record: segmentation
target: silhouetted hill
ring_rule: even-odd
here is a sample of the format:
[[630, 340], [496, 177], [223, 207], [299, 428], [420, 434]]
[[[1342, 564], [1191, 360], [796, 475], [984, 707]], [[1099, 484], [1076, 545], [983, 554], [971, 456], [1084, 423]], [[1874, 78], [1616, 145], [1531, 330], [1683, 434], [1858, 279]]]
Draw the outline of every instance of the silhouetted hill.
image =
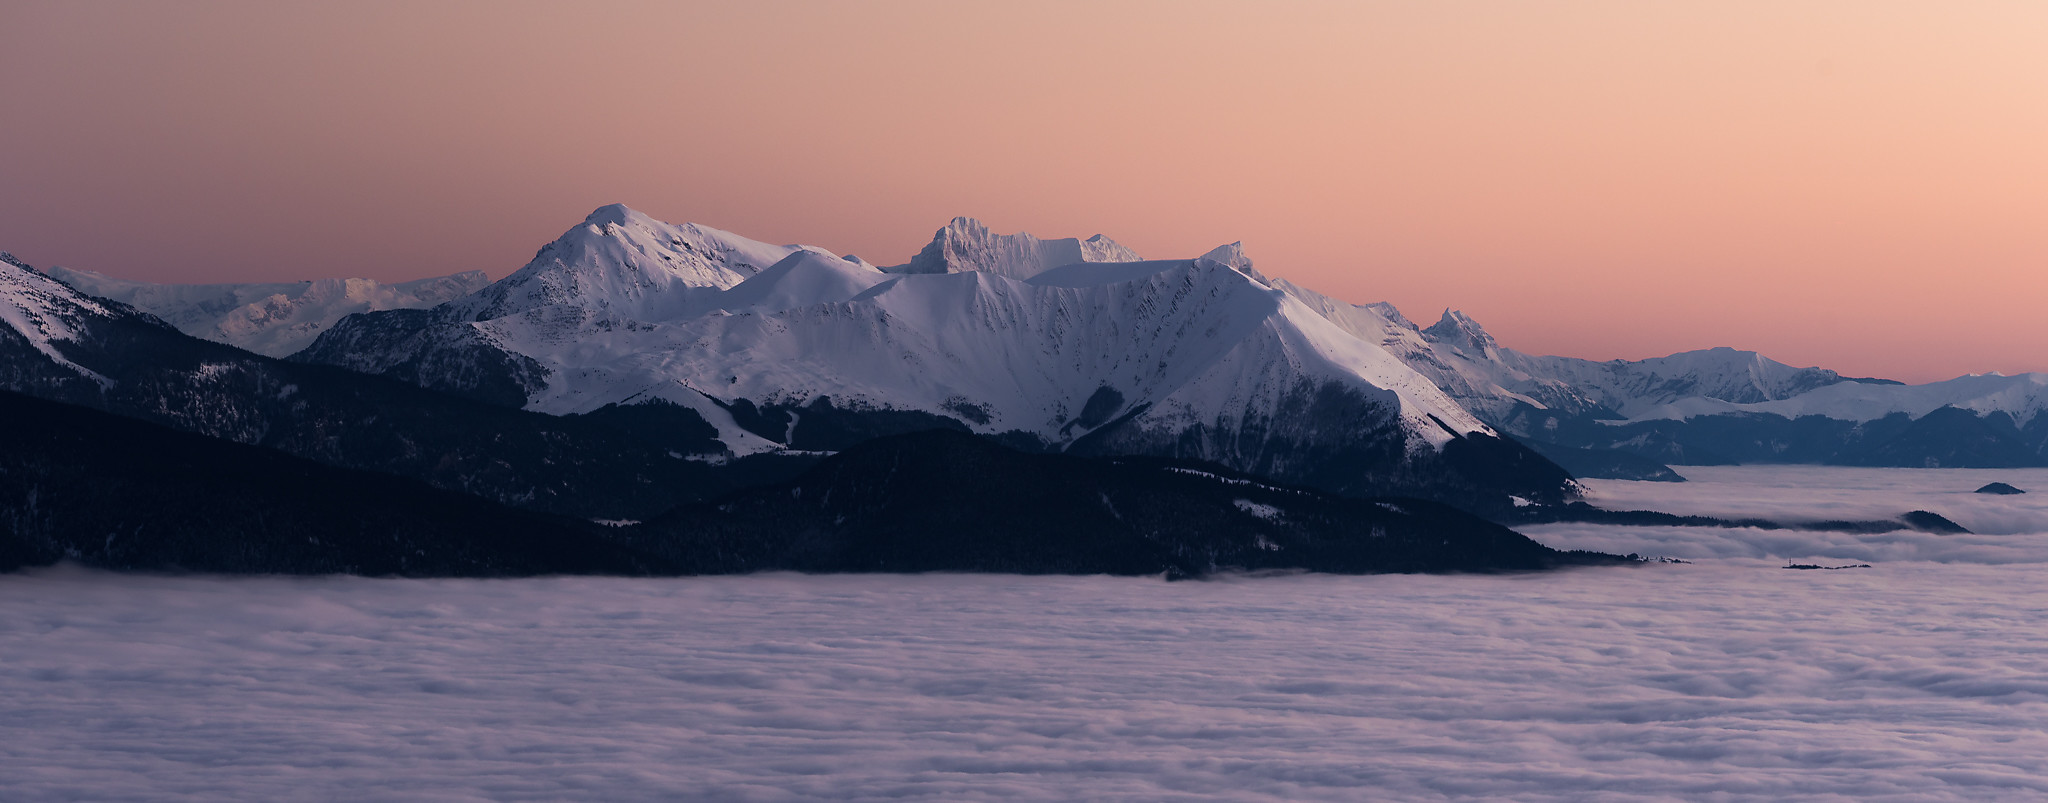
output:
[[1409, 499], [1358, 500], [1269, 485], [1216, 467], [1155, 459], [1091, 458], [1017, 452], [972, 435], [941, 430], [874, 440], [827, 459], [791, 482], [741, 492], [714, 503], [690, 504], [643, 526], [608, 527], [505, 506], [398, 477], [328, 466], [265, 449], [177, 431], [88, 409], [0, 391], [0, 416], [13, 425], [0, 430], [0, 569], [68, 560], [105, 568], [250, 573], [329, 573], [484, 576], [554, 573], [691, 574], [787, 569], [810, 571], [934, 571], [1199, 575], [1222, 569], [1303, 569], [1334, 572], [1529, 570], [1578, 563], [1619, 562], [1608, 556], [1558, 553], [1502, 527], [1439, 504]]
[[1491, 571], [1539, 569], [1579, 561], [1609, 562], [1609, 556], [1570, 556], [1543, 546], [1515, 532], [1444, 505], [1409, 499], [1353, 499], [1275, 485], [1210, 465], [1151, 458], [1093, 458], [1018, 452], [961, 432], [933, 431], [872, 440], [829, 458], [793, 481], [746, 491], [715, 502], [690, 504], [645, 525], [634, 537], [650, 551], [674, 559], [684, 571], [709, 573], [777, 569], [812, 571], [970, 571], [1198, 575], [1221, 569], [1307, 569], [1331, 572]]
[[594, 524], [504, 507], [483, 499], [377, 473], [336, 468], [265, 449], [181, 432], [97, 411], [0, 392], [0, 494], [0, 570], [67, 559], [102, 568], [251, 573], [350, 573], [371, 575], [484, 576], [553, 573], [645, 573], [652, 567]]

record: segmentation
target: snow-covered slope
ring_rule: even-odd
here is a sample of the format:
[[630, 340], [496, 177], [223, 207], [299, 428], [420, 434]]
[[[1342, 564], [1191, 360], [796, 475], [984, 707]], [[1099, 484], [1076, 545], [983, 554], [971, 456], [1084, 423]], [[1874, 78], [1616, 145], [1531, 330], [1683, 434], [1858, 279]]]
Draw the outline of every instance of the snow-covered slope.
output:
[[106, 382], [101, 375], [75, 363], [64, 354], [62, 345], [76, 340], [93, 319], [112, 319], [120, 312], [33, 268], [5, 252], [0, 252], [0, 345], [13, 352], [33, 352], [48, 360], [60, 376], [67, 373], [99, 383]]
[[430, 307], [471, 293], [490, 283], [480, 270], [389, 285], [362, 278], [332, 279], [285, 283], [184, 285], [123, 280], [88, 271], [51, 267], [48, 274], [90, 295], [115, 300], [160, 317], [188, 334], [271, 356], [284, 356], [303, 348], [341, 317], [359, 312]]
[[[1025, 235], [993, 235], [979, 222], [956, 218], [908, 267], [881, 270], [813, 248], [763, 246], [702, 227], [664, 225], [619, 207], [606, 207], [499, 284], [424, 313], [383, 313], [347, 318], [298, 358], [392, 375], [432, 387], [507, 401], [502, 388], [517, 385], [528, 409], [567, 414], [658, 399], [696, 409], [715, 425], [735, 453], [784, 447], [823, 448], [878, 426], [944, 422], [1040, 448], [1201, 458], [1255, 472], [1339, 486], [1378, 482], [1392, 488], [1457, 474], [1443, 465], [1501, 443], [1491, 430], [1381, 344], [1360, 339], [1300, 300], [1269, 285], [1234, 246], [1197, 259], [1144, 262], [1106, 238], [1042, 240]], [[724, 250], [678, 245], [709, 232]], [[740, 269], [733, 257], [689, 260], [707, 253], [756, 255]]]
[[[1439, 444], [1453, 435], [1429, 421], [1432, 415], [1462, 434], [1486, 429], [1397, 359], [1348, 337], [1292, 299], [1260, 288], [1226, 266], [1206, 260], [1105, 264], [1097, 275], [1060, 269], [1026, 282], [987, 272], [888, 278], [857, 296], [848, 292], [858, 281], [816, 282], [828, 291], [808, 298], [778, 291], [774, 305], [750, 285], [774, 277], [766, 273], [725, 293], [742, 314], [715, 314], [592, 338], [565, 352], [526, 351], [547, 366], [553, 381], [529, 402], [534, 409], [562, 413], [584, 411], [629, 398], [660, 397], [686, 404], [696, 395], [798, 406], [829, 396], [842, 406], [907, 409], [946, 415], [971, 405], [983, 432], [1024, 431], [1064, 445], [1108, 421], [1076, 422], [1088, 400], [1104, 388], [1125, 400], [1111, 415], [1149, 405], [1140, 420], [1164, 428], [1236, 422], [1268, 412], [1286, 394], [1307, 392], [1330, 381], [1387, 401], [1426, 443]], [[532, 346], [524, 318], [510, 317], [481, 324], [515, 349]], [[824, 275], [822, 258], [793, 266]]]
[[593, 320], [650, 321], [689, 315], [708, 294], [733, 287], [797, 251], [808, 250], [831, 256], [821, 249], [767, 244], [696, 224], [670, 225], [620, 204], [595, 209], [584, 221], [541, 249], [527, 265], [488, 287], [449, 306], [449, 313], [474, 322], [550, 308], [573, 308]]
[[1351, 305], [1280, 278], [1273, 284], [1357, 338], [1376, 343], [1437, 385], [1452, 399], [1484, 420], [1503, 421], [1509, 412], [1522, 405], [1579, 413], [1600, 408], [1600, 404], [1564, 381], [1542, 375], [1545, 368], [1531, 364], [1522, 355], [1499, 348], [1483, 331], [1465, 334], [1463, 341], [1482, 356], [1476, 359], [1459, 349], [1436, 341], [1389, 304]]

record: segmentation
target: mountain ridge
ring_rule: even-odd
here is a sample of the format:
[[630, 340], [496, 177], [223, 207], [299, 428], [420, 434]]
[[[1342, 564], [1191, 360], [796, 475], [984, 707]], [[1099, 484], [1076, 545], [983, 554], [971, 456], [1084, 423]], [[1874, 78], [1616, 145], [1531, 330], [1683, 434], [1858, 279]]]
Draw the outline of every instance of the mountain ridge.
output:
[[[421, 314], [376, 313], [346, 318], [294, 359], [391, 375], [441, 390], [509, 403], [515, 394], [484, 385], [523, 390], [520, 406], [549, 413], [582, 412], [608, 404], [659, 398], [703, 414], [736, 455], [797, 445], [812, 407], [826, 404], [839, 415], [917, 415], [1059, 451], [1087, 440], [1088, 448], [1204, 459], [1262, 473], [1337, 481], [1317, 464], [1342, 457], [1360, 470], [1338, 487], [1409, 483], [1468, 472], [1439, 458], [1450, 442], [1499, 436], [1401, 361], [1347, 335], [1259, 276], [1237, 246], [1210, 252], [1226, 259], [1143, 260], [1104, 237], [1057, 240], [994, 234], [972, 219], [958, 218], [940, 230], [911, 268], [873, 268], [804, 246], [775, 247], [784, 257], [741, 278], [735, 270], [688, 282], [625, 284], [596, 280], [647, 267], [649, 259], [615, 249], [568, 260], [551, 244], [531, 264], [489, 288]], [[1518, 483], [1517, 494], [1559, 498], [1572, 492], [1567, 475], [1556, 470]], [[608, 219], [573, 229], [564, 238], [617, 237], [625, 224]], [[517, 289], [550, 272], [564, 276], [539, 293]], [[776, 422], [749, 427], [747, 410], [770, 410]], [[1107, 408], [1099, 421], [1076, 425], [1090, 405]], [[644, 222], [640, 232], [676, 232], [684, 228]], [[638, 212], [599, 212], [612, 219], [640, 221]], [[1533, 471], [1546, 461], [1517, 460]]]
[[1530, 356], [1501, 345], [1471, 318], [1452, 309], [1428, 329], [1393, 323], [1386, 304], [1343, 308], [1331, 301], [1330, 314], [1404, 344], [1399, 354], [1489, 424], [1530, 441], [1677, 463], [1776, 462], [1997, 467], [2048, 464], [2048, 375], [1972, 375], [1918, 386], [1868, 377], [1851, 377], [1818, 367], [1796, 368], [1754, 352], [1719, 346], [1641, 360], [1592, 361], [1574, 358]]

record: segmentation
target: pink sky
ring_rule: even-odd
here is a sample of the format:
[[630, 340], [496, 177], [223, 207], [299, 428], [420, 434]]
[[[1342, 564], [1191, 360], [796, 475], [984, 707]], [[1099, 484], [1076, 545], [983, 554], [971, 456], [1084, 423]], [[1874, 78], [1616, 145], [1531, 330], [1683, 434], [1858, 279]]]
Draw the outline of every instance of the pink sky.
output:
[[156, 281], [253, 281], [348, 275], [395, 280], [476, 268], [501, 277], [593, 208], [610, 201], [771, 241], [812, 243], [886, 264], [905, 260], [954, 214], [1048, 237], [1107, 234], [1151, 257], [1188, 257], [1239, 239], [1264, 270], [1355, 302], [1391, 301], [1425, 324], [1446, 306], [1467, 310], [1511, 347], [1538, 353], [1635, 358], [1718, 345], [1758, 349], [1786, 362], [1919, 381], [1978, 371], [2048, 370], [2048, 3], [1354, 3], [593, 3], [589, 4], [0, 3], [0, 246], [28, 260]]

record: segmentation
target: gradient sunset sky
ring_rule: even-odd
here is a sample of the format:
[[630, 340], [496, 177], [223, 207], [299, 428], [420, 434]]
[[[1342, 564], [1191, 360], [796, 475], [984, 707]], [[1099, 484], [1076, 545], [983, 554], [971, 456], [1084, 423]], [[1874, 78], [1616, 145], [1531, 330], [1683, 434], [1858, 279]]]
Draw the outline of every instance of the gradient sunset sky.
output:
[[1446, 307], [1463, 308], [1520, 351], [1610, 359], [1729, 344], [1789, 362], [1920, 382], [1980, 371], [2048, 370], [2048, 2], [1694, 2], [470, 3], [56, 3], [0, 1], [0, 247], [28, 260], [153, 281], [216, 282], [363, 276], [391, 280], [477, 269], [501, 277], [598, 205], [621, 201], [665, 220], [699, 222], [768, 241], [811, 243], [885, 264], [904, 261], [955, 214], [1046, 237], [1106, 234], [1153, 258], [1186, 257], [1240, 239], [1263, 270], [1353, 302], [1390, 301], [1425, 325]]

